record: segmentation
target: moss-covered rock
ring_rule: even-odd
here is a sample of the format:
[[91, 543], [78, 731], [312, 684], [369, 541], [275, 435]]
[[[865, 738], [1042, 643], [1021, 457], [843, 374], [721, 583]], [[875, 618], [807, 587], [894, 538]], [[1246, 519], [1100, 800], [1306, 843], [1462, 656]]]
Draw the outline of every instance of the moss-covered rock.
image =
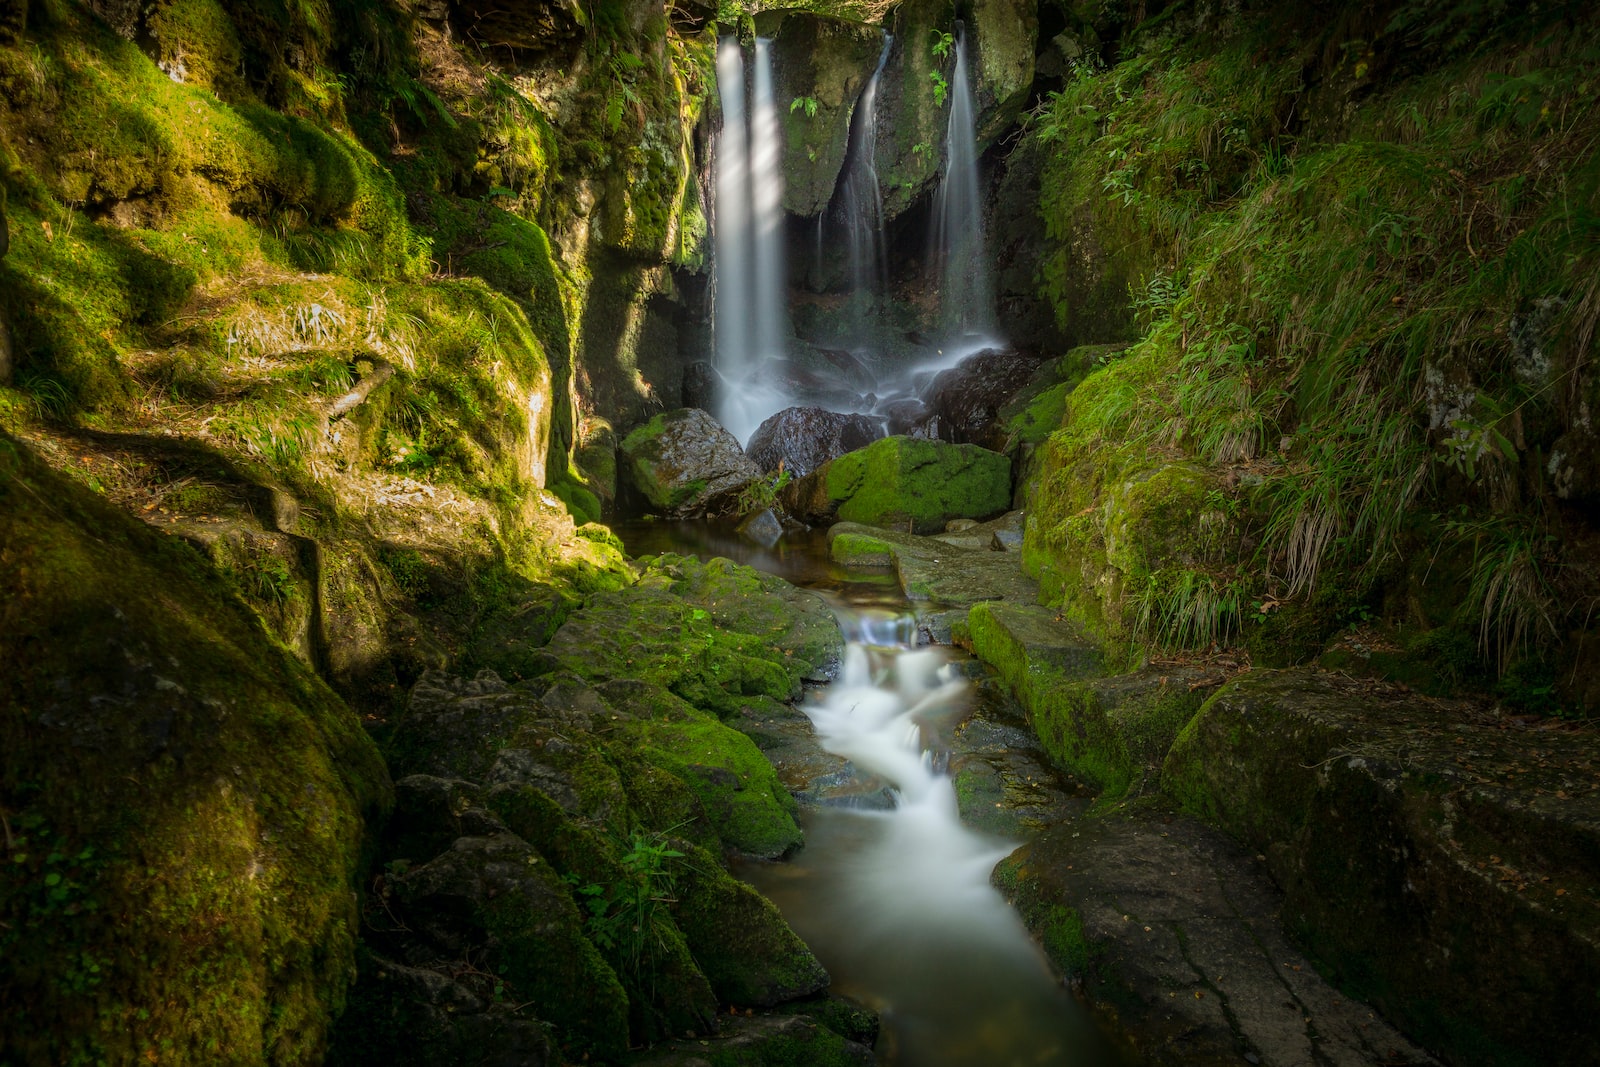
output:
[[574, 1047], [611, 1057], [625, 1050], [628, 1031], [628, 998], [616, 976], [584, 934], [582, 917], [574, 904], [568, 886], [537, 852], [512, 834], [459, 838], [447, 852], [408, 872], [396, 882], [396, 896], [425, 935], [445, 946], [486, 944], [491, 957], [485, 961], [523, 996], [536, 1002], [541, 1017], [562, 1027]]
[[721, 839], [730, 847], [761, 858], [776, 858], [798, 847], [804, 837], [794, 819], [799, 807], [778, 779], [771, 765], [748, 736], [658, 690], [656, 719], [633, 721], [618, 728], [641, 759], [683, 780], [695, 795]]
[[828, 987], [829, 975], [770, 902], [748, 885], [726, 874], [709, 854], [691, 852], [674, 914], [696, 960], [721, 1002], [739, 1006], [769, 1007], [820, 992]]
[[0, 564], [11, 585], [0, 611], [7, 670], [0, 695], [0, 797], [7, 814], [10, 854], [0, 881], [0, 952], [8, 962], [0, 985], [5, 1057], [20, 1062], [127, 1061], [153, 1056], [175, 1063], [311, 1062], [320, 1057], [352, 971], [357, 923], [355, 881], [364, 864], [363, 827], [382, 816], [390, 797], [387, 773], [353, 713], [264, 628], [190, 547], [146, 528], [47, 469], [13, 438], [0, 436]]
[[1163, 770], [1166, 787], [1190, 809], [1220, 824], [1265, 859], [1288, 898], [1286, 910], [1301, 941], [1343, 987], [1366, 998], [1410, 1034], [1462, 1062], [1509, 1065], [1583, 1061], [1595, 1041], [1594, 988], [1600, 925], [1600, 804], [1591, 788], [1595, 738], [1586, 730], [1557, 733], [1507, 730], [1499, 716], [1473, 707], [1416, 697], [1396, 687], [1310, 669], [1252, 672], [1222, 687], [1182, 733]]
[[968, 634], [974, 653], [994, 667], [1027, 711], [1030, 726], [1053, 761], [1101, 790], [1104, 799], [1112, 800], [1156, 790], [1162, 765], [1175, 738], [1217, 684], [1199, 667], [1163, 666], [1103, 678], [1104, 661], [1099, 651], [1050, 609], [997, 603], [974, 604], [968, 615]]
[[656, 512], [678, 517], [728, 510], [737, 492], [762, 476], [760, 469], [745, 456], [737, 441], [701, 409], [685, 408], [658, 415], [629, 433], [620, 444], [620, 452], [631, 484]]
[[646, 561], [639, 581], [629, 588], [594, 596], [583, 611], [569, 619], [550, 643], [547, 654], [588, 680], [635, 679], [663, 687], [694, 706], [727, 718], [762, 697], [783, 700], [798, 696], [802, 681], [825, 679], [837, 663], [842, 646], [837, 626], [820, 597], [724, 559], [703, 564], [688, 557], [665, 555]]
[[1010, 128], [1026, 105], [1034, 79], [1034, 61], [1038, 31], [1037, 0], [976, 0], [970, 7], [968, 17], [975, 53], [974, 73], [975, 119], [980, 149], [992, 143]]
[[957, 518], [987, 518], [1005, 510], [1011, 498], [1010, 463], [1006, 457], [972, 445], [958, 445], [895, 435], [834, 459], [786, 490], [785, 501], [790, 510], [813, 521], [825, 521], [836, 515], [840, 520], [889, 527], [910, 525], [917, 533], [941, 532], [949, 520]]

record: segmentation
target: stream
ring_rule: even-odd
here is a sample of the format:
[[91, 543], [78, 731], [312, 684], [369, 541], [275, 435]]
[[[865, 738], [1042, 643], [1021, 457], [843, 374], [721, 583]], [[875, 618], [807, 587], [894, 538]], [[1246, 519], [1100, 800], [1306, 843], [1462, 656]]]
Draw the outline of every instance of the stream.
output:
[[994, 865], [1021, 843], [963, 825], [950, 769], [950, 738], [974, 709], [973, 663], [947, 647], [914, 647], [917, 632], [911, 608], [887, 572], [851, 571], [830, 562], [824, 530], [787, 537], [772, 549], [762, 549], [704, 523], [639, 523], [619, 530], [631, 556], [672, 552], [732, 558], [820, 592], [833, 604], [848, 644], [842, 669], [833, 684], [807, 694], [803, 709], [822, 750], [849, 761], [850, 782], [802, 808], [805, 847], [783, 863], [742, 862], [734, 871], [769, 897], [833, 975], [833, 992], [868, 1005], [881, 1014], [878, 1062], [905, 1067], [1005, 1067], [1036, 1064], [1108, 1067], [1118, 1061], [1084, 1009], [1062, 988], [1014, 911], [988, 880]]

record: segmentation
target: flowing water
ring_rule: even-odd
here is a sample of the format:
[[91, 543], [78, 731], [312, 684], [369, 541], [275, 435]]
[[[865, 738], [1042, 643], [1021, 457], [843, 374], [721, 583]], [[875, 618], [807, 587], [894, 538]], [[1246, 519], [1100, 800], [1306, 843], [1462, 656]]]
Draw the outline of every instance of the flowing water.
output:
[[841, 180], [836, 190], [837, 212], [846, 235], [850, 275], [851, 299], [857, 345], [871, 336], [868, 320], [879, 312], [879, 302], [888, 289], [887, 245], [881, 188], [876, 168], [877, 136], [877, 98], [879, 82], [892, 48], [893, 37], [886, 34], [876, 68], [856, 104], [851, 118], [848, 147]]
[[944, 741], [970, 710], [971, 689], [947, 648], [915, 647], [915, 620], [884, 572], [850, 572], [828, 561], [825, 537], [814, 533], [772, 550], [745, 546], [706, 525], [634, 525], [621, 531], [631, 554], [675, 550], [728, 555], [825, 592], [833, 600], [849, 645], [839, 678], [803, 705], [821, 748], [849, 760], [856, 777], [888, 783], [888, 806], [810, 806], [801, 813], [807, 844], [784, 863], [744, 863], [737, 872], [772, 899], [833, 975], [833, 990], [879, 1010], [883, 1027], [877, 1050], [880, 1063], [905, 1067], [1108, 1066], [1116, 1061], [1083, 1010], [1060, 986], [1015, 913], [988, 881], [991, 869], [1019, 843], [975, 832], [962, 824], [951, 779], [944, 771]]
[[949, 109], [943, 171], [934, 207], [933, 256], [940, 287], [942, 324], [951, 343], [967, 337], [989, 338], [993, 334], [994, 291], [985, 247], [972, 86], [970, 77], [967, 33], [959, 21], [956, 28], [954, 69], [948, 85]]
[[713, 208], [715, 365], [725, 384], [719, 391], [718, 420], [743, 443], [764, 419], [792, 401], [761, 376], [765, 363], [783, 358], [787, 319], [785, 299], [780, 122], [774, 92], [769, 40], [756, 39], [748, 94], [743, 50], [734, 36], [718, 41], [717, 74], [723, 121], [714, 150], [716, 200]]

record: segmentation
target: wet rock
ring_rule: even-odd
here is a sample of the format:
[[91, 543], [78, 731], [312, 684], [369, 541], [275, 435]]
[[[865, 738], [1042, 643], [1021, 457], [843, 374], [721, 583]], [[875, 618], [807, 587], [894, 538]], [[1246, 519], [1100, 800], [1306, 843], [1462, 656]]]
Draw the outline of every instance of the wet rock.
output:
[[659, 415], [629, 433], [620, 446], [626, 477], [655, 511], [675, 518], [717, 513], [730, 507], [740, 490], [762, 476], [759, 468], [745, 455], [737, 440], [702, 409], [685, 408]]
[[[918, 399], [908, 397], [880, 403], [875, 412], [886, 420], [886, 428], [888, 435], [917, 435], [933, 413], [924, 402]], [[921, 436], [927, 436], [924, 432]]]
[[1393, 686], [1311, 669], [1248, 672], [1222, 688], [1180, 737], [1164, 767], [1164, 784], [1188, 809], [1207, 816], [1265, 858], [1307, 947], [1339, 981], [1359, 981], [1378, 1009], [1413, 1036], [1462, 1063], [1526, 1063], [1522, 1050], [1537, 1049], [1545, 1063], [1585, 1063], [1600, 1038], [1600, 1018], [1592, 1010], [1594, 976], [1600, 969], [1600, 795], [1594, 788], [1600, 739], [1592, 729], [1526, 730], [1491, 709], [1418, 697]]
[[739, 535], [754, 543], [770, 548], [780, 540], [784, 532], [783, 525], [771, 508], [764, 508], [742, 520], [737, 528]]
[[940, 373], [922, 393], [922, 399], [932, 413], [941, 419], [955, 441], [981, 444], [986, 447], [1003, 448], [1005, 432], [999, 421], [998, 412], [1031, 378], [1040, 364], [1036, 358], [1013, 352], [995, 349], [983, 351], [965, 359], [955, 367]]
[[1010, 462], [1006, 457], [971, 445], [956, 445], [897, 436], [882, 439], [864, 449], [841, 456], [786, 489], [784, 502], [789, 511], [809, 522], [826, 522], [835, 516], [844, 521], [906, 527], [925, 533], [941, 530], [950, 519], [960, 517], [986, 518], [1004, 510], [1011, 497]]
[[748, 442], [747, 456], [766, 473], [776, 473], [781, 467], [795, 478], [803, 477], [831, 459], [864, 447], [884, 436], [882, 420], [866, 415], [837, 413], [814, 407], [791, 407], [772, 416], [762, 423]]

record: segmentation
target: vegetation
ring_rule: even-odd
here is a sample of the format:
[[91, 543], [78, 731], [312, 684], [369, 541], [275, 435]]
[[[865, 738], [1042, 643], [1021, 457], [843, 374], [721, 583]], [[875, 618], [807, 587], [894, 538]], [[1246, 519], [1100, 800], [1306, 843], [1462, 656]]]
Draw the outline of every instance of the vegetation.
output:
[[[1185, 545], [1149, 569], [1127, 568], [1104, 631], [1194, 647], [1244, 636], [1270, 659], [1300, 611], [1337, 586], [1336, 605], [1317, 604], [1324, 625], [1337, 626], [1411, 582], [1458, 584], [1466, 595], [1422, 618], [1391, 613], [1413, 635], [1442, 626], [1473, 627], [1494, 670], [1560, 655], [1560, 634], [1583, 624], [1599, 591], [1580, 559], [1587, 538], [1570, 465], [1585, 436], [1585, 349], [1593, 333], [1596, 197], [1593, 107], [1600, 52], [1593, 37], [1548, 16], [1512, 22], [1477, 4], [1408, 5], [1379, 25], [1311, 28], [1283, 13], [1237, 18], [1196, 33], [1176, 13], [1137, 30], [1114, 63], [1089, 54], [1030, 118], [1030, 136], [1048, 148], [1042, 208], [1057, 250], [1043, 268], [1044, 285], [1066, 323], [1082, 304], [1076, 237], [1086, 220], [1101, 233], [1106, 277], [1126, 279], [1129, 309], [1118, 328], [1136, 343], [1069, 396], [1066, 424], [1051, 440], [1034, 567], [1045, 572], [1108, 531], [1116, 500], [1063, 486], [1100, 449], [1106, 485], [1154, 465], [1193, 463], [1209, 487], [1191, 497]], [[1457, 517], [1484, 513], [1512, 517], [1487, 524]]]

